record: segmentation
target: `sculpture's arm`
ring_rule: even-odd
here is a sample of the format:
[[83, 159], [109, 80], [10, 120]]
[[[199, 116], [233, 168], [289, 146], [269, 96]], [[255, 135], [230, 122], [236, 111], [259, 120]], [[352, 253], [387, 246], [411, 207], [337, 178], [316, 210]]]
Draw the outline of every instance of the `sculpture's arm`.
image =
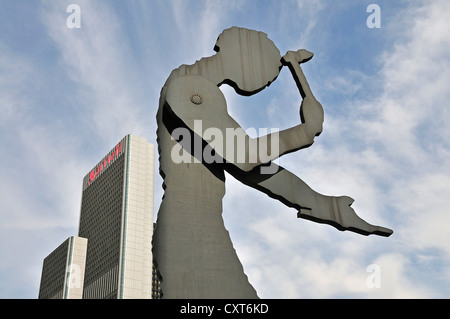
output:
[[308, 119], [303, 123], [288, 129], [255, 138], [251, 138], [242, 128], [228, 113], [225, 99], [219, 88], [211, 82], [200, 76], [191, 75], [187, 76], [181, 76], [172, 80], [167, 89], [165, 96], [166, 126], [170, 126], [170, 121], [177, 127], [187, 128], [199, 136], [214, 149], [216, 153], [228, 163], [232, 163], [244, 171], [249, 171], [262, 164], [266, 164], [285, 154], [312, 145], [317, 132], [311, 129]]
[[321, 194], [313, 190], [302, 180], [294, 174], [284, 168], [271, 164], [275, 167], [274, 173], [268, 174], [261, 174], [259, 169], [252, 170], [251, 172], [244, 172], [236, 170], [234, 166], [227, 166], [226, 170], [243, 183], [253, 188], [257, 189], [271, 197], [280, 201], [289, 207], [295, 208], [298, 212], [297, 217], [314, 221], [320, 223], [329, 224], [342, 231], [347, 230], [355, 232], [364, 235], [376, 234], [382, 236], [390, 236], [393, 232], [392, 230], [384, 227], [372, 225], [368, 223], [357, 215], [351, 206], [353, 199], [347, 196], [334, 197]]
[[[350, 197], [333, 197], [322, 195], [314, 191], [299, 178], [290, 172], [275, 165], [271, 160], [280, 156], [291, 147], [283, 144], [283, 136], [289, 136], [288, 140], [293, 143], [294, 147], [302, 147], [294, 142], [289, 134], [295, 133], [295, 128], [288, 130], [287, 135], [280, 131], [280, 150], [263, 159], [259, 156], [253, 157], [255, 152], [259, 153], [258, 149], [249, 146], [261, 144], [261, 137], [257, 139], [251, 139], [231, 116], [227, 112], [225, 99], [219, 88], [201, 76], [183, 76], [173, 80], [166, 92], [163, 113], [163, 122], [174, 139], [177, 139], [184, 149], [204, 164], [216, 164], [216, 162], [207, 162], [211, 159], [224, 164], [224, 168], [242, 182], [261, 191], [291, 207], [296, 208], [299, 212], [298, 217], [332, 225], [341, 230], [349, 230], [366, 235], [371, 234], [389, 236], [393, 231], [382, 227], [370, 225], [356, 215], [350, 206], [353, 201]], [[264, 164], [271, 164], [269, 169], [262, 174], [260, 168]], [[308, 133], [297, 134], [298, 139], [305, 138]], [[214, 152], [214, 157], [205, 158], [207, 152], [210, 156]], [[240, 138], [242, 143], [235, 141], [235, 137]], [[272, 135], [267, 141], [272, 141]], [[272, 150], [274, 145], [269, 145]]]
[[324, 119], [324, 112], [322, 106], [314, 96], [312, 92], [305, 76], [299, 64], [309, 61], [313, 57], [313, 53], [303, 49], [296, 51], [288, 51], [281, 59], [282, 64], [287, 66], [291, 72], [295, 82], [303, 99], [300, 109], [300, 115], [304, 128], [312, 138], [319, 136], [322, 131], [322, 126]]

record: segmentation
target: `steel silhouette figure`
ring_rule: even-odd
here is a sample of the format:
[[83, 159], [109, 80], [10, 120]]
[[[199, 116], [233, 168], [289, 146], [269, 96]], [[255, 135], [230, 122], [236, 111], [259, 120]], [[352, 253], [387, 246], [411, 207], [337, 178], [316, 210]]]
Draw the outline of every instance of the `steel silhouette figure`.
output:
[[[165, 191], [158, 215], [157, 224], [153, 239], [153, 253], [160, 277], [163, 296], [167, 298], [257, 298], [257, 294], [244, 272], [223, 222], [222, 213], [222, 199], [225, 194], [225, 171], [243, 183], [258, 190], [297, 210], [298, 217], [333, 226], [340, 230], [347, 230], [366, 235], [390, 236], [393, 230], [369, 224], [358, 216], [351, 207], [353, 199], [347, 196], [326, 196], [313, 190], [297, 176], [272, 162], [276, 158], [312, 145], [316, 136], [321, 133], [324, 114], [321, 104], [315, 99], [300, 65], [311, 59], [313, 54], [305, 50], [289, 51], [283, 56], [265, 33], [232, 26], [221, 33], [214, 48], [216, 55], [198, 60], [192, 65], [183, 65], [172, 71], [161, 91], [157, 120], [158, 126], [157, 133], [160, 158], [160, 173], [164, 180], [163, 187]], [[245, 143], [235, 143], [232, 150], [226, 132], [231, 129], [244, 131], [228, 113], [226, 101], [219, 87], [223, 84], [231, 85], [239, 95], [252, 95], [261, 91], [276, 79], [283, 66], [288, 66], [302, 98], [299, 125], [279, 132], [252, 139], [244, 133]], [[200, 122], [204, 131], [210, 128], [223, 133], [221, 139], [208, 138], [194, 126]], [[186, 152], [190, 160], [179, 161], [179, 152]], [[261, 150], [250, 145], [264, 146], [266, 156], [258, 156]], [[205, 154], [214, 159], [205, 161]], [[237, 159], [238, 152], [244, 155]], [[179, 132], [190, 132], [188, 136]]]

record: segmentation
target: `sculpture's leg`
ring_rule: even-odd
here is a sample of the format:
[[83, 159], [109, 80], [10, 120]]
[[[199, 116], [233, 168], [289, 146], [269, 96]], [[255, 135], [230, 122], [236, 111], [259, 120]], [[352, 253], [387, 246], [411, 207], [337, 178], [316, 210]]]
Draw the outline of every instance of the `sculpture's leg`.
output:
[[214, 174], [207, 167], [200, 163], [194, 163], [194, 158], [190, 157], [188, 163], [182, 163], [176, 164], [171, 157], [171, 153], [177, 142], [173, 140], [167, 130], [160, 124], [158, 131], [161, 175], [164, 179], [164, 196], [159, 210], [157, 223], [153, 238], [153, 255], [160, 275], [163, 298], [203, 299], [208, 298], [236, 298], [243, 299], [258, 298], [256, 291], [250, 283], [234, 248], [229, 234], [225, 227], [222, 215], [222, 199], [225, 194], [225, 183], [223, 170]]

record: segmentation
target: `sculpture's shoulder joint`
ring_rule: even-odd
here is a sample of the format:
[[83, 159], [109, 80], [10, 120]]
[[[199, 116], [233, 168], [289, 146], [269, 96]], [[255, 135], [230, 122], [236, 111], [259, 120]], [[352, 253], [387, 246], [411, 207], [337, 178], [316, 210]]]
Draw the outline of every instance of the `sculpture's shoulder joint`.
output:
[[171, 80], [167, 88], [165, 99], [167, 104], [178, 117], [184, 120], [205, 119], [213, 120], [219, 118], [221, 114], [227, 114], [226, 100], [219, 87], [207, 79], [199, 75], [187, 75], [185, 76], [179, 76]]

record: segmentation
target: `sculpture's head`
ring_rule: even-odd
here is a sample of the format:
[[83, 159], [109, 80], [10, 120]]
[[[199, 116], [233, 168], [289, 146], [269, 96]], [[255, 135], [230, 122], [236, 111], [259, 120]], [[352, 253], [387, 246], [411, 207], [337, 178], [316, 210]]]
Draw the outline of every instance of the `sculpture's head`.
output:
[[276, 79], [282, 66], [280, 52], [273, 42], [268, 38], [267, 34], [260, 32], [243, 28], [232, 27], [223, 31], [219, 36], [214, 49], [217, 53], [216, 57], [220, 59], [224, 80], [222, 83], [226, 83], [230, 85], [235, 89], [237, 93], [244, 95], [251, 95], [260, 91]]

